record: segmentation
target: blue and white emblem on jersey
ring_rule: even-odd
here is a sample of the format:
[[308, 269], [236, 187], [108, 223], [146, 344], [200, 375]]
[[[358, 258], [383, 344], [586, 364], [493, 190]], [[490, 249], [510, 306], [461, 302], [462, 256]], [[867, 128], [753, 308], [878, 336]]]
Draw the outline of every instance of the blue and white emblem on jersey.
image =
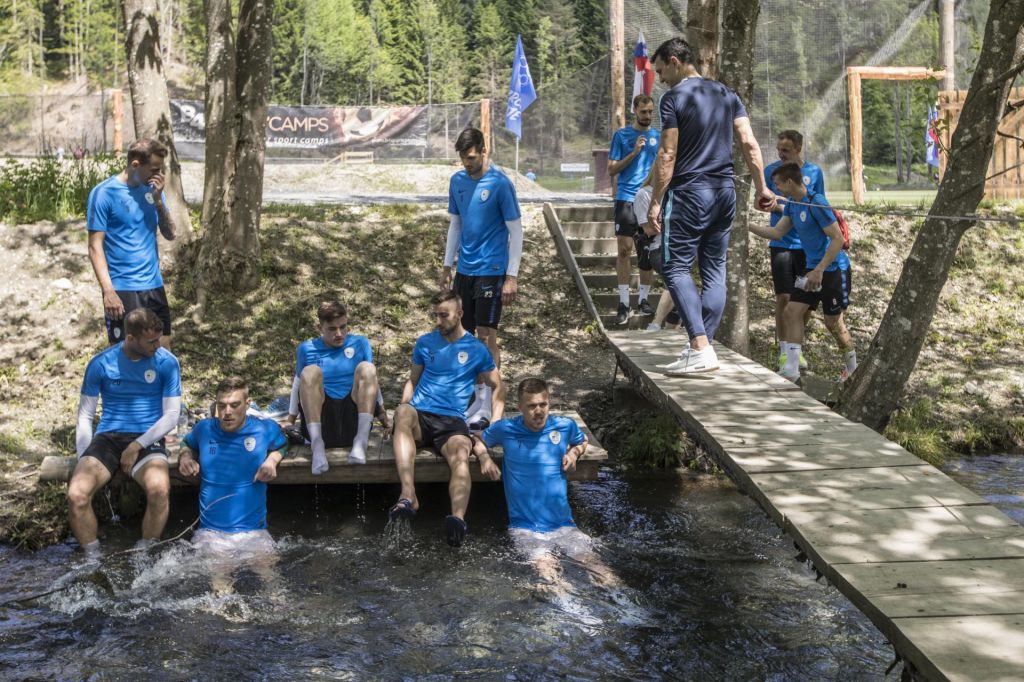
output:
[[351, 359], [354, 357], [354, 352], [355, 354], [354, 348], [350, 347], [344, 349], [344, 354], [346, 358]]
[[561, 436], [560, 432], [556, 431], [549, 432], [549, 438], [552, 444], [558, 445], [561, 440]]
[[488, 199], [490, 195], [490, 191], [486, 188], [481, 190], [480, 195], [480, 202], [484, 202]]
[[150, 191], [144, 195], [146, 200], [149, 204], [153, 205], [155, 202], [153, 195]]
[[648, 139], [648, 145], [653, 146], [657, 145], [657, 139], [653, 136], [649, 138]]
[[256, 439], [250, 436], [244, 439], [243, 443], [246, 451], [251, 452], [255, 449], [256, 445]]
[[144, 378], [147, 383], [153, 383], [155, 380], [157, 375], [156, 371], [152, 369], [147, 369], [144, 374]]
[[802, 179], [805, 186], [810, 187], [812, 181], [811, 180], [810, 176], [806, 175], [804, 175]]
[[807, 218], [807, 212], [805, 211], [801, 211], [799, 215], [800, 215], [800, 219], [802, 222], [806, 222]]
[[459, 351], [457, 358], [459, 363], [464, 365], [468, 360], [469, 356], [468, 352], [464, 351]]
[[115, 339], [116, 339], [120, 338], [121, 334], [121, 330], [118, 326], [113, 329], [113, 334]]

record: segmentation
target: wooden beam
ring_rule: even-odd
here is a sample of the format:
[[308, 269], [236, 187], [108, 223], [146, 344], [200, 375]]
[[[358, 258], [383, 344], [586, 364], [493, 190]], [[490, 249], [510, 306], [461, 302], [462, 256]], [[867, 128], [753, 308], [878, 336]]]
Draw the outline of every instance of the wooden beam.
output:
[[854, 204], [863, 204], [865, 191], [863, 175], [862, 142], [863, 133], [861, 95], [861, 77], [856, 67], [848, 67], [847, 72], [848, 97], [849, 105], [849, 139], [851, 182], [852, 195]]
[[624, 29], [624, 0], [610, 0], [609, 20], [610, 60], [610, 69], [612, 96], [612, 130], [617, 130], [626, 126], [625, 107], [625, 75], [624, 46], [625, 42]]
[[480, 99], [480, 108], [481, 130], [484, 139], [484, 143], [487, 148], [487, 157], [493, 153], [491, 135], [491, 103], [489, 98]]
[[863, 79], [886, 80], [942, 80], [946, 73], [942, 70], [935, 70], [924, 67], [879, 67], [858, 66], [847, 68], [847, 73], [855, 72]]
[[123, 91], [119, 88], [112, 91], [113, 142], [113, 152], [115, 156], [120, 156], [123, 149], [123, 122], [124, 116]]

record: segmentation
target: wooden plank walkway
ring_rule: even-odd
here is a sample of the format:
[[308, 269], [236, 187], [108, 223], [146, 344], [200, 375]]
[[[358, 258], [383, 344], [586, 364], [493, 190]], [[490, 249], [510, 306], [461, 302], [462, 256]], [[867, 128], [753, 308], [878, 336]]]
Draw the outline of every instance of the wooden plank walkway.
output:
[[[398, 483], [391, 441], [382, 441], [380, 428], [376, 428], [371, 432], [365, 464], [348, 463], [348, 448], [330, 449], [326, 453], [331, 468], [323, 475], [313, 476], [311, 472], [310, 450], [308, 446], [290, 446], [288, 456], [278, 465], [278, 477], [271, 483], [276, 485], [303, 484], [380, 483]], [[584, 456], [577, 462], [576, 471], [566, 474], [570, 480], [596, 480], [601, 465], [608, 459], [608, 455], [577, 413], [570, 411], [552, 410], [552, 414], [557, 414], [573, 418], [591, 442]], [[416, 482], [448, 482], [449, 468], [446, 461], [429, 449], [420, 449], [417, 455], [415, 474]], [[40, 467], [40, 481], [69, 481], [77, 460], [73, 457], [47, 456]], [[172, 485], [197, 485], [197, 478], [181, 476], [177, 470], [177, 447], [169, 447]], [[470, 462], [474, 481], [490, 481], [480, 474], [476, 461]], [[500, 447], [493, 451], [493, 460], [500, 465], [502, 456]]]
[[919, 675], [929, 680], [1024, 681], [1024, 529], [986, 501], [870, 429], [842, 418], [763, 366], [716, 344], [721, 370], [696, 377], [667, 377], [658, 366], [675, 360], [685, 336], [677, 332], [644, 333], [613, 331], [606, 333], [625, 371], [639, 384], [643, 392], [673, 413], [745, 490], [791, 536], [816, 567], [875, 624]]

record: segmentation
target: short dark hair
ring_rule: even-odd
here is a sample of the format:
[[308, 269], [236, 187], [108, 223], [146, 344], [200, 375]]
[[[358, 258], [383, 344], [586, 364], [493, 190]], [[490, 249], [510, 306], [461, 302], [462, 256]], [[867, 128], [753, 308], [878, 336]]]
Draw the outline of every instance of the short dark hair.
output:
[[479, 129], [470, 127], [461, 131], [455, 143], [455, 149], [460, 155], [467, 153], [474, 148], [481, 152], [485, 150], [485, 142], [483, 134]]
[[322, 323], [342, 317], [346, 317], [348, 314], [347, 307], [342, 303], [336, 300], [322, 302], [317, 309], [317, 314], [318, 320]]
[[462, 300], [460, 295], [453, 290], [440, 291], [431, 298], [431, 303], [434, 307], [450, 301], [455, 301], [456, 303], [457, 309], [462, 309]]
[[803, 137], [801, 133], [795, 130], [789, 129], [791, 130], [784, 130], [779, 133], [777, 137], [778, 140], [786, 139], [792, 141], [795, 146], [799, 149], [802, 149], [803, 143]]
[[127, 161], [129, 165], [136, 160], [141, 164], [148, 162], [151, 156], [158, 156], [162, 158], [166, 157], [168, 153], [168, 148], [160, 142], [151, 138], [140, 138], [129, 146], [126, 155]]
[[220, 381], [216, 388], [216, 395], [220, 395], [238, 390], [245, 390], [248, 394], [248, 384], [246, 380], [240, 376], [235, 375], [224, 378]]
[[671, 57], [675, 57], [680, 63], [687, 64], [694, 64], [694, 52], [688, 42], [678, 36], [665, 41], [660, 45], [654, 53], [651, 59], [652, 63], [656, 60], [660, 60], [664, 63], [668, 63]]
[[529, 377], [524, 379], [518, 384], [517, 391], [517, 396], [520, 398], [525, 395], [532, 395], [549, 392], [548, 384], [543, 379], [536, 377]]
[[153, 311], [147, 308], [137, 308], [127, 313], [124, 318], [124, 326], [125, 334], [139, 339], [144, 333], [160, 330], [159, 331], [163, 332], [163, 322]]
[[773, 171], [771, 176], [773, 180], [784, 180], [794, 182], [802, 183], [803, 174], [800, 165], [794, 162], [783, 163]]
[[643, 104], [649, 103], [653, 103], [654, 101], [652, 97], [644, 94], [638, 94], [633, 100], [632, 104], [634, 111]]

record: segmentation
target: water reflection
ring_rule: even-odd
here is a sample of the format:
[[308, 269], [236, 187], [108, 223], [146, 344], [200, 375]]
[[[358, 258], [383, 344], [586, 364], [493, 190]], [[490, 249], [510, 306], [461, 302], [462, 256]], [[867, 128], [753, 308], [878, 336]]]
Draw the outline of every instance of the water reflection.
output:
[[[161, 547], [150, 554], [114, 556], [97, 572], [60, 546], [30, 556], [0, 548], [6, 576], [0, 600], [70, 581], [70, 590], [0, 611], [0, 675], [8, 677], [136, 679], [308, 677], [338, 679], [691, 679], [766, 680], [881, 679], [892, 652], [866, 619], [794, 558], [793, 546], [750, 501], [721, 480], [682, 481], [671, 475], [658, 480], [630, 480], [608, 475], [598, 482], [573, 484], [569, 489], [578, 524], [600, 540], [595, 550], [622, 582], [618, 587], [601, 586], [579, 562], [561, 560], [563, 590], [551, 590], [525, 558], [515, 553], [505, 531], [504, 499], [499, 485], [477, 485], [469, 513], [470, 533], [463, 548], [451, 551], [442, 538], [441, 521], [447, 508], [446, 486], [423, 486], [420, 512], [412, 527], [384, 526], [394, 490], [380, 485], [271, 490], [271, 533], [279, 539], [276, 562], [270, 572], [252, 566], [211, 563], [184, 541]], [[176, 498], [170, 535], [187, 526], [195, 516], [194, 502]], [[129, 547], [134, 536], [111, 525], [105, 548]]]
[[1004, 454], [975, 457], [966, 457], [948, 462], [944, 469], [953, 479], [981, 496], [1020, 524], [1024, 524], [1024, 456]]

